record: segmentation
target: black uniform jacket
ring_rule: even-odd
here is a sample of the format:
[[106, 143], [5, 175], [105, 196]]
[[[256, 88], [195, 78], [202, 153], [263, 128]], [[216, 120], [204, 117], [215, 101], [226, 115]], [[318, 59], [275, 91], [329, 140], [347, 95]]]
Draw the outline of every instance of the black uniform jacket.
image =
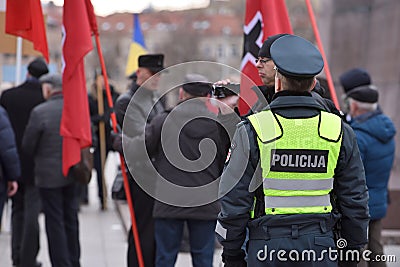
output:
[[[218, 236], [224, 248], [224, 253], [234, 255], [238, 253], [245, 239], [247, 227], [250, 221], [250, 211], [254, 202], [256, 184], [260, 184], [262, 178], [259, 163], [260, 155], [254, 130], [247, 120], [238, 125], [232, 144], [232, 151], [230, 160], [221, 178], [220, 192], [221, 198], [221, 211], [218, 218], [219, 225], [217, 228], [223, 229], [224, 236]], [[363, 165], [360, 156], [354, 132], [347, 124], [342, 122], [343, 135], [339, 157], [334, 176], [334, 192], [337, 198], [337, 207], [341, 214], [341, 236], [347, 240], [349, 248], [360, 248], [367, 243], [367, 229], [369, 220], [368, 205], [368, 196]], [[268, 107], [278, 114], [288, 118], [307, 117], [315, 116], [319, 111], [325, 109], [309, 93], [302, 95], [295, 95], [288, 90], [276, 94]], [[291, 216], [298, 216], [297, 220], [309, 220], [319, 216], [311, 215], [274, 215], [274, 220], [291, 220]], [[271, 216], [265, 216], [254, 220], [264, 220]]]

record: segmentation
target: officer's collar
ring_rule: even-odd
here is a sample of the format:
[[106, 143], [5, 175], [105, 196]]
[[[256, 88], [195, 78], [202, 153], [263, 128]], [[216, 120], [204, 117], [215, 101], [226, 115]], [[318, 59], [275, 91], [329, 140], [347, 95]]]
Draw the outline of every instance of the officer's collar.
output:
[[265, 99], [267, 102], [268, 103], [272, 101], [272, 98], [275, 92], [275, 86], [271, 86], [261, 85], [259, 86], [254, 86], [251, 88], [256, 94], [258, 99]]
[[310, 92], [297, 92], [288, 90], [284, 90], [284, 91], [277, 92], [273, 97], [273, 99], [269, 106], [268, 105], [267, 109], [280, 108], [304, 107], [308, 107], [315, 108], [320, 110], [324, 110], [324, 107], [319, 104], [312, 96]]

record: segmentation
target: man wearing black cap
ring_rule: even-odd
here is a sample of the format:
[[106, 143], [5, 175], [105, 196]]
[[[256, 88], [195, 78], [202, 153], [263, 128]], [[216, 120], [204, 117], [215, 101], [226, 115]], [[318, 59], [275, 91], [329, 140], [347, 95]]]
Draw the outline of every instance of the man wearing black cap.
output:
[[[180, 101], [177, 106], [158, 115], [146, 126], [145, 135], [145, 143], [149, 157], [153, 158], [154, 167], [162, 178], [157, 178], [155, 196], [156, 200], [154, 205], [153, 214], [155, 221], [156, 267], [173, 267], [180, 247], [184, 222], [188, 225], [193, 266], [212, 267], [215, 237], [215, 226], [219, 207], [216, 201], [217, 196], [208, 191], [209, 204], [188, 206], [189, 202], [197, 197], [192, 194], [187, 196], [182, 193], [170, 190], [162, 183], [161, 179], [165, 179], [169, 182], [180, 187], [202, 187], [215, 181], [221, 174], [225, 160], [225, 152], [229, 143], [229, 137], [221, 138], [220, 131], [224, 131], [216, 121], [216, 116], [208, 110], [205, 103], [212, 88], [204, 76], [196, 74], [188, 74], [183, 85], [179, 90]], [[207, 156], [201, 154], [213, 151], [214, 160], [204, 167], [199, 167], [203, 162], [208, 160]], [[203, 140], [209, 140], [215, 145], [208, 148], [199, 149]], [[190, 158], [190, 162], [181, 161], [178, 153], [172, 152], [178, 149], [186, 160]], [[125, 143], [128, 148], [132, 150], [132, 143]], [[181, 199], [180, 204], [173, 204], [177, 199]], [[166, 192], [175, 192], [169, 194], [165, 197]], [[177, 146], [175, 140], [180, 140]], [[180, 167], [176, 165], [173, 162], [179, 163]], [[135, 155], [139, 154], [135, 148]]]
[[8, 114], [15, 134], [18, 151], [21, 162], [21, 177], [19, 181], [19, 189], [12, 199], [12, 257], [13, 265], [32, 267], [41, 265], [35, 261], [39, 251], [39, 230], [38, 217], [41, 207], [40, 199], [38, 190], [34, 185], [33, 158], [23, 154], [21, 150], [21, 144], [23, 135], [32, 109], [37, 105], [44, 101], [42, 94], [41, 86], [38, 79], [44, 74], [48, 73], [48, 69], [44, 60], [37, 58], [28, 65], [28, 71], [26, 81], [22, 84], [16, 87], [4, 91], [0, 99], [0, 103], [6, 110]]
[[[346, 95], [349, 106], [349, 114], [351, 117], [350, 125], [353, 129], [357, 137], [357, 141], [365, 171], [367, 185], [369, 193], [369, 205], [370, 218], [368, 236], [368, 249], [372, 251], [371, 258], [375, 257], [383, 254], [383, 247], [381, 243], [381, 221], [386, 215], [388, 203], [388, 183], [394, 159], [395, 149], [395, 144], [394, 137], [396, 133], [395, 127], [391, 119], [385, 115], [378, 106], [378, 91], [376, 87], [370, 84], [370, 79], [368, 74], [363, 70], [359, 76], [358, 68], [354, 70], [346, 73], [341, 78], [342, 85], [347, 93]], [[385, 262], [370, 262], [368, 266], [386, 266]]]
[[[160, 77], [160, 73], [164, 68], [164, 55], [160, 54], [141, 55], [138, 59], [138, 66], [136, 82], [132, 85], [129, 91], [119, 96], [115, 104], [115, 111], [118, 123], [123, 130], [124, 135], [132, 138], [142, 135], [146, 124], [151, 122], [156, 115], [164, 111], [163, 105], [160, 101], [156, 101], [157, 97], [156, 91]], [[154, 203], [154, 199], [150, 196], [136, 183], [131, 174], [129, 174], [130, 189], [135, 212], [141, 247], [144, 263], [146, 267], [154, 266], [155, 249], [154, 232], [154, 222], [152, 216], [152, 212]], [[134, 240], [131, 227], [129, 233], [128, 240], [127, 267], [138, 266], [138, 264]], [[140, 162], [136, 162], [133, 168], [142, 179], [146, 178], [145, 166]], [[137, 94], [132, 102], [130, 102], [136, 93]], [[114, 138], [113, 143], [115, 140], [115, 134], [110, 136]]]
[[[270, 48], [273, 42], [286, 34], [276, 34], [268, 37], [263, 43], [259, 51], [258, 56], [255, 62], [260, 77], [264, 85], [256, 86], [250, 88], [257, 94], [257, 100], [250, 110], [247, 116], [260, 111], [265, 108], [271, 100], [275, 92], [274, 82], [275, 84], [275, 72], [274, 67], [275, 65], [271, 58], [270, 52]], [[219, 121], [221, 122], [230, 133], [232, 136], [236, 128], [236, 124], [240, 122], [238, 116], [234, 113], [234, 109], [237, 105], [239, 97], [235, 95], [220, 99], [219, 110], [220, 112], [218, 116]], [[230, 81], [229, 80], [221, 81], [222, 85]]]
[[[232, 151], [229, 163], [222, 175], [220, 184], [221, 208], [216, 229], [220, 241], [223, 246], [223, 260], [226, 266], [313, 266], [337, 266], [337, 259], [327, 256], [328, 249], [335, 250], [333, 227], [341, 216], [341, 228], [337, 231], [347, 243], [346, 249], [359, 251], [367, 242], [368, 209], [367, 202], [368, 196], [362, 164], [354, 133], [350, 127], [342, 122], [339, 116], [327, 112], [310, 93], [315, 84], [315, 76], [323, 69], [323, 60], [318, 50], [311, 43], [300, 37], [292, 35], [287, 35], [275, 40], [270, 49], [271, 57], [276, 65], [275, 88], [276, 93], [267, 109], [251, 116], [238, 127], [232, 143]], [[246, 233], [246, 226], [249, 230], [247, 264], [244, 259], [245, 253], [241, 249]]]
[[[268, 37], [263, 43], [258, 53], [258, 57], [255, 61], [258, 73], [264, 85], [256, 86], [250, 88], [257, 94], [257, 101], [252, 107], [246, 115], [247, 116], [262, 110], [272, 101], [273, 96], [275, 93], [275, 71], [274, 69], [275, 65], [273, 60], [271, 57], [270, 49], [273, 43], [280, 38], [289, 34], [277, 34]], [[234, 109], [237, 105], [239, 97], [235, 95], [220, 99], [218, 120], [222, 123], [232, 136], [236, 128], [236, 124], [240, 122], [239, 117], [234, 113]], [[326, 111], [338, 114], [340, 114], [330, 99], [323, 98], [320, 93], [320, 85], [318, 82], [315, 87], [311, 92], [312, 96], [323, 106]], [[223, 84], [229, 81], [222, 81]]]
[[[341, 84], [344, 91], [344, 95], [343, 95], [345, 107], [344, 110], [345, 112], [349, 112], [349, 105], [347, 97], [347, 93], [351, 90], [358, 87], [371, 85], [371, 78], [369, 74], [365, 69], [361, 68], [353, 68], [343, 73], [339, 78], [340, 84]], [[351, 118], [350, 114], [345, 114], [345, 118], [347, 122], [350, 122]]]

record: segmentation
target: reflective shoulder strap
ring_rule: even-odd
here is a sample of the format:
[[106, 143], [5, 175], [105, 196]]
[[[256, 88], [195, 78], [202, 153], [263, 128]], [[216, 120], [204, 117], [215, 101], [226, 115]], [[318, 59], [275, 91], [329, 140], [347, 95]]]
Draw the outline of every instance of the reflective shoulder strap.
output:
[[248, 119], [252, 125], [256, 132], [258, 137], [262, 143], [266, 143], [271, 142], [281, 137], [283, 133], [282, 127], [277, 119], [274, 114], [270, 110], [266, 110], [250, 116], [249, 115]]
[[319, 130], [319, 136], [322, 138], [332, 142], [338, 142], [340, 139], [342, 131], [342, 121], [340, 117], [334, 114], [323, 111], [322, 110], [320, 115]]

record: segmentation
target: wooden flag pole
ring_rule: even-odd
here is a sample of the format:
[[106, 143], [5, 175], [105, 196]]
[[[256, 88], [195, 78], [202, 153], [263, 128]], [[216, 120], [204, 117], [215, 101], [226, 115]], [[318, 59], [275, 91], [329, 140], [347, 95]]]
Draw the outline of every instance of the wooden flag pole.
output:
[[[143, 257], [139, 237], [136, 220], [134, 209], [131, 196], [128, 178], [127, 175], [125, 163], [123, 156], [120, 154], [121, 169], [123, 177], [124, 183], [124, 187], [128, 205], [131, 217], [132, 229], [135, 245], [136, 252], [139, 266], [144, 267]], [[108, 80], [108, 76], [106, 70], [100, 42], [98, 35], [95, 35], [96, 44], [100, 62], [105, 84], [107, 98], [109, 107], [113, 110], [113, 102], [109, 85]], [[112, 127], [114, 132], [117, 133], [117, 122], [115, 112], [111, 112]]]
[[326, 56], [324, 51], [319, 32], [314, 13], [310, 0], [306, 0], [307, 7], [309, 15], [313, 29], [317, 44], [323, 58], [324, 63], [324, 67], [328, 84], [329, 89], [332, 100], [335, 104], [336, 108], [340, 110], [340, 106], [338, 101], [331, 74]]
[[[106, 157], [106, 142], [105, 123], [102, 119], [99, 122], [99, 130], [98, 128], [99, 134], [99, 142], [101, 169], [101, 174], [102, 194], [103, 198], [102, 199], [102, 206], [106, 211], [107, 207], [107, 189], [105, 181], [104, 169], [105, 165]], [[104, 115], [104, 106], [103, 89], [103, 85], [101, 80], [102, 76], [101, 74], [97, 74], [96, 77], [96, 84], [98, 111], [98, 115], [100, 116]], [[106, 79], [104, 76], [104, 80]]]

